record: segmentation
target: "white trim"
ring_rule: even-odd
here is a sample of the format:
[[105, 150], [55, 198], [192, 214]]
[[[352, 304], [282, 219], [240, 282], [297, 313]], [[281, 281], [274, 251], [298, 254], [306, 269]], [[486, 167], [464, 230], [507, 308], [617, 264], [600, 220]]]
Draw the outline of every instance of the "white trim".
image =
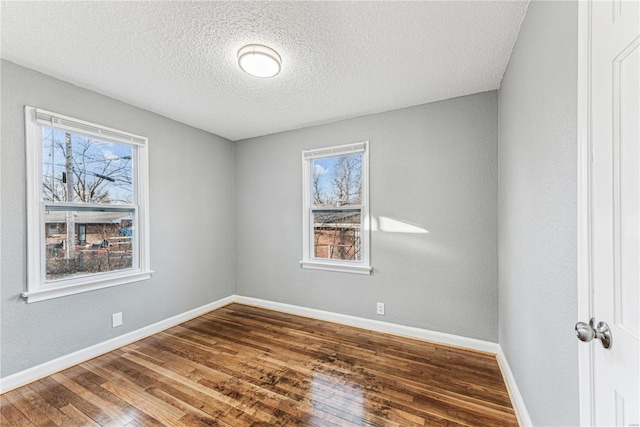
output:
[[[592, 151], [590, 126], [591, 120], [591, 92], [590, 88], [591, 72], [591, 1], [578, 3], [578, 40], [577, 127], [577, 269], [577, 321], [587, 321], [593, 316], [592, 283], [592, 242], [591, 177]], [[579, 410], [580, 424], [584, 426], [592, 426], [594, 422], [594, 396], [593, 353], [594, 345], [585, 345], [576, 340], [578, 349]]]
[[[34, 291], [38, 289], [41, 281], [43, 260], [45, 256], [45, 246], [39, 243], [43, 232], [44, 221], [40, 222], [42, 214], [40, 207], [42, 187], [41, 177], [42, 161], [42, 151], [41, 144], [29, 143], [29, 141], [40, 141], [38, 127], [35, 121], [35, 108], [27, 106], [25, 108], [26, 180], [27, 230], [27, 291]], [[32, 249], [40, 247], [39, 251]]]
[[[370, 233], [369, 202], [369, 141], [363, 141], [355, 143], [302, 151], [302, 226], [303, 256], [300, 262], [301, 267], [307, 269], [315, 269], [329, 271], [365, 274], [371, 274], [372, 270], [370, 256]], [[351, 205], [340, 208], [313, 207], [311, 201], [311, 190], [312, 176], [311, 163], [313, 159], [355, 153], [362, 152], [362, 196], [361, 205], [355, 206]], [[361, 222], [362, 230], [360, 235], [361, 255], [362, 259], [358, 261], [326, 260], [318, 260], [312, 256], [313, 252], [311, 246], [313, 231], [313, 226], [311, 218], [313, 210], [359, 210], [361, 214]]]
[[513, 374], [507, 361], [507, 359], [501, 347], [499, 347], [496, 355], [499, 366], [508, 391], [520, 426], [533, 426], [533, 424], [529, 414], [526, 408], [524, 400], [520, 392]]
[[369, 141], [363, 141], [364, 147], [361, 176], [362, 174], [362, 223], [363, 229], [361, 235], [361, 244], [363, 249], [362, 260], [363, 266], [368, 267], [372, 272], [371, 261], [371, 232], [369, 187], [370, 175], [369, 177], [370, 158]]
[[353, 143], [336, 146], [305, 150], [303, 152], [303, 159], [306, 160], [325, 157], [349, 154], [360, 152], [365, 152], [367, 148], [367, 141], [362, 141], [364, 142]]
[[38, 365], [0, 379], [0, 393], [4, 393], [70, 367], [101, 355], [172, 327], [234, 302], [234, 296], [232, 295], [194, 309], [111, 339]]
[[151, 248], [150, 235], [150, 197], [149, 199], [150, 190], [149, 153], [148, 140], [145, 146], [137, 149], [136, 161], [136, 166], [138, 169], [138, 173], [136, 201], [138, 205], [137, 214], [138, 214], [137, 221], [138, 233], [134, 233], [134, 237], [136, 237], [139, 250], [137, 253], [140, 271], [151, 271], [151, 259], [150, 252]]
[[42, 124], [59, 129], [63, 129], [96, 137], [108, 139], [135, 145], [147, 145], [147, 138], [127, 132], [88, 122], [38, 108], [32, 108], [36, 122]]
[[364, 205], [348, 204], [350, 205], [338, 206], [325, 206], [313, 207], [310, 209], [314, 211], [325, 212], [331, 211], [340, 212], [355, 212], [362, 211]]
[[[27, 288], [21, 295], [30, 303], [123, 284], [149, 279], [151, 275], [150, 260], [149, 187], [149, 172], [148, 139], [144, 137], [29, 106], [24, 106], [25, 124], [27, 202]], [[133, 151], [132, 166], [136, 184], [133, 190], [135, 205], [110, 205], [104, 206], [95, 204], [42, 202], [42, 150], [41, 125], [65, 129], [75, 133], [91, 135], [107, 140], [116, 141], [131, 146]], [[106, 210], [133, 209], [136, 232], [133, 237], [134, 252], [132, 269], [107, 273], [91, 274], [52, 281], [47, 281], [45, 271], [45, 247], [43, 243], [45, 234], [45, 207], [54, 205], [62, 207], [101, 208]]]
[[141, 272], [133, 272], [127, 271], [114, 274], [106, 273], [102, 276], [98, 278], [94, 277], [101, 274], [94, 274], [88, 277], [80, 277], [77, 284], [70, 284], [63, 286], [48, 288], [41, 288], [35, 291], [29, 292], [22, 292], [21, 296], [27, 299], [27, 303], [32, 303], [75, 294], [90, 291], [141, 281], [150, 279], [153, 271]]
[[362, 265], [357, 265], [350, 263], [341, 264], [337, 262], [329, 263], [330, 262], [312, 261], [300, 261], [301, 267], [305, 269], [311, 269], [328, 271], [343, 272], [370, 275], [373, 267]]
[[67, 210], [90, 211], [102, 211], [125, 212], [129, 212], [136, 209], [138, 205], [132, 204], [118, 204], [104, 205], [88, 203], [57, 202], [43, 202], [44, 208], [46, 210]]
[[496, 354], [499, 349], [499, 345], [492, 342], [413, 327], [337, 313], [260, 299], [241, 296], [235, 296], [234, 302], [315, 319], [322, 320], [375, 331], [428, 341], [432, 341], [458, 347]]

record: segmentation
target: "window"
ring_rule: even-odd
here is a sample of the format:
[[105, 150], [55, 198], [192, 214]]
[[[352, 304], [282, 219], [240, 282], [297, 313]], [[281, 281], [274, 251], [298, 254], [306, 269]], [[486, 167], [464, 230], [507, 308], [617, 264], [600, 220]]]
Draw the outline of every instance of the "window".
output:
[[367, 274], [371, 272], [369, 252], [368, 181], [368, 141], [357, 143], [320, 149], [303, 151], [303, 259], [300, 266], [307, 268]]
[[146, 138], [31, 107], [25, 107], [25, 123], [27, 152], [28, 276], [27, 291], [22, 294], [29, 303], [150, 278], [148, 203], [148, 159]]

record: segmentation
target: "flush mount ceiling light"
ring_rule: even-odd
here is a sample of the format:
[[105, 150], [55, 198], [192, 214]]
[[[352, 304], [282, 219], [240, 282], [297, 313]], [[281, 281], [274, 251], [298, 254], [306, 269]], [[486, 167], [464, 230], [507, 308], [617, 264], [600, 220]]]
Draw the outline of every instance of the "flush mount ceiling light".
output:
[[278, 74], [281, 69], [281, 56], [274, 50], [264, 45], [253, 44], [242, 47], [238, 52], [238, 63], [241, 69], [252, 76], [264, 78], [272, 77]]

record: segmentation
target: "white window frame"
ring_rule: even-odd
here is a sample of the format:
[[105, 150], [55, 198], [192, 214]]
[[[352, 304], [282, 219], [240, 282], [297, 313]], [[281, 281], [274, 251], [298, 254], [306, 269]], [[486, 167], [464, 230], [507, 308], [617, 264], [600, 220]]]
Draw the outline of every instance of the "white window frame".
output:
[[[372, 271], [370, 260], [370, 228], [369, 205], [369, 156], [368, 141], [316, 149], [302, 151], [302, 193], [303, 201], [302, 205], [303, 227], [302, 233], [303, 239], [303, 258], [300, 262], [301, 268], [370, 275]], [[352, 154], [362, 152], [362, 203], [360, 207], [361, 213], [361, 257], [360, 261], [353, 261], [313, 258], [313, 247], [314, 225], [311, 220], [314, 207], [312, 201], [312, 193], [313, 171], [311, 166], [314, 159]]]
[[[30, 303], [150, 279], [152, 272], [150, 265], [149, 218], [149, 173], [148, 142], [147, 138], [29, 106], [25, 106], [26, 176], [27, 190], [27, 290], [21, 294]], [[134, 238], [133, 268], [129, 269], [87, 275], [47, 281], [45, 269], [46, 230], [45, 217], [45, 206], [48, 202], [43, 201], [43, 154], [41, 125], [131, 146], [135, 148], [136, 154], [132, 160], [134, 179], [134, 203], [130, 205], [113, 205], [114, 208], [129, 208], [134, 210], [136, 231]], [[79, 208], [96, 205], [79, 203], [55, 203], [55, 205]]]

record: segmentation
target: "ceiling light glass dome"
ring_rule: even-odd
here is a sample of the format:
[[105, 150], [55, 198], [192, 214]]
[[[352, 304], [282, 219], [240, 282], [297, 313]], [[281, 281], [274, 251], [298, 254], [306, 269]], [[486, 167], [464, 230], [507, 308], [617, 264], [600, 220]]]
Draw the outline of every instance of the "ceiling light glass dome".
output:
[[279, 73], [281, 69], [281, 56], [274, 50], [264, 45], [253, 44], [242, 47], [238, 52], [238, 63], [242, 70], [253, 76], [263, 78], [273, 77]]

